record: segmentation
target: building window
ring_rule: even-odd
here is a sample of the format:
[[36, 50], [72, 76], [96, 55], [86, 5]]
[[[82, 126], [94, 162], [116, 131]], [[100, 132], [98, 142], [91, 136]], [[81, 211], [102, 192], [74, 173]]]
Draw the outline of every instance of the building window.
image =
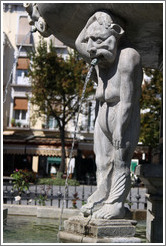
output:
[[16, 72], [16, 76], [19, 77], [25, 77], [27, 74], [27, 70], [17, 70]]
[[[18, 33], [16, 37], [16, 44], [18, 45], [22, 44], [22, 42], [24, 38], [28, 33], [29, 32], [31, 27], [30, 26], [28, 21], [28, 17], [26, 16], [20, 16], [19, 19], [19, 26]], [[30, 35], [25, 41], [24, 45], [31, 44], [32, 44], [32, 35]]]
[[27, 119], [28, 117], [27, 118], [28, 110], [28, 99], [26, 98], [14, 98], [14, 102], [13, 115], [16, 121], [16, 123], [20, 122], [23, 125], [28, 125]]
[[25, 110], [14, 110], [15, 118], [17, 120], [26, 120], [27, 111]]
[[53, 129], [57, 127], [58, 123], [57, 125], [57, 120], [55, 118], [51, 116], [50, 118], [49, 116], [48, 125], [49, 129]]
[[29, 65], [30, 64], [30, 60], [27, 58], [21, 57], [23, 58], [18, 58], [18, 60], [16, 70], [16, 84], [27, 84], [25, 85], [29, 84], [29, 78], [27, 77]]

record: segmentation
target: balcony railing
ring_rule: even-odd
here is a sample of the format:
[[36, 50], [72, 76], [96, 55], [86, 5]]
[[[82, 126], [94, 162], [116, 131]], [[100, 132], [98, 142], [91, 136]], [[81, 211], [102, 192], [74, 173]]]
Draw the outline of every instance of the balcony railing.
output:
[[30, 80], [28, 77], [25, 77], [20, 76], [16, 77], [16, 79], [15, 84], [20, 85], [24, 85], [28, 86], [29, 85], [30, 86], [31, 85]]

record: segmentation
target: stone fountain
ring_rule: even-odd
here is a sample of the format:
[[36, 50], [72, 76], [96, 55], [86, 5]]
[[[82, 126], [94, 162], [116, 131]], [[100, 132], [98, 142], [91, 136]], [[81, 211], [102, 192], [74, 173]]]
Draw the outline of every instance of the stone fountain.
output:
[[90, 63], [95, 59], [96, 63], [94, 67], [94, 78], [98, 85], [96, 91], [96, 118], [94, 136], [94, 151], [96, 156], [97, 174], [97, 190], [89, 197], [86, 205], [82, 206], [80, 216], [75, 218], [71, 218], [64, 223], [64, 230], [59, 233], [60, 239], [76, 242], [140, 242], [139, 238], [134, 238], [136, 221], [131, 220], [131, 213], [124, 205], [125, 201], [130, 189], [130, 167], [131, 159], [139, 138], [140, 116], [139, 102], [141, 94], [142, 72], [142, 67], [158, 68], [162, 66], [162, 4], [152, 3], [61, 3], [40, 3], [36, 4], [24, 4], [29, 16], [30, 24], [35, 26], [38, 31], [45, 37], [53, 34], [65, 44], [73, 48], [76, 48], [85, 60]]

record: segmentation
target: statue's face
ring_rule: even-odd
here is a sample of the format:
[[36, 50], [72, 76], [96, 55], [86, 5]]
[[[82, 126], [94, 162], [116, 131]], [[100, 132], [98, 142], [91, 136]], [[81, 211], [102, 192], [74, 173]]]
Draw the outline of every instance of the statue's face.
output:
[[87, 43], [87, 51], [90, 55], [90, 57], [91, 59], [96, 58], [98, 59], [98, 64], [102, 66], [103, 65], [105, 66], [111, 64], [109, 63], [113, 63], [115, 59], [117, 50], [117, 41], [115, 37], [111, 28], [106, 29], [104, 26], [105, 25], [101, 25], [96, 21], [92, 23], [87, 29], [84, 41], [85, 42]]

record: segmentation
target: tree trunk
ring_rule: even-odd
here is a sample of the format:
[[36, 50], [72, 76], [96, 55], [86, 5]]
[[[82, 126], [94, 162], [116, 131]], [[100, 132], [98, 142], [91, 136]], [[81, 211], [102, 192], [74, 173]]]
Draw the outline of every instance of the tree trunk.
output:
[[61, 162], [58, 172], [64, 173], [65, 171], [66, 164], [65, 159], [66, 155], [65, 150], [65, 132], [64, 127], [61, 127], [60, 132], [61, 146], [62, 150], [61, 148]]

